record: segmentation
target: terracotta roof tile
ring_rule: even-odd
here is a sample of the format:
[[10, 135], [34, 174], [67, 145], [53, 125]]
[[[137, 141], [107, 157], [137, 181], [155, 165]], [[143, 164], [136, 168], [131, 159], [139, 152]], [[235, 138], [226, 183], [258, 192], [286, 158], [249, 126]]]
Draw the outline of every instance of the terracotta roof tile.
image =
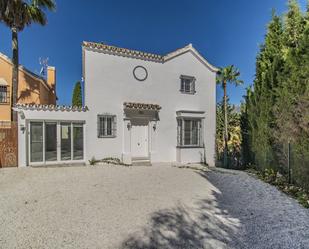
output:
[[161, 108], [161, 106], [157, 104], [152, 104], [140, 103], [130, 102], [126, 102], [122, 105], [124, 105], [124, 108], [130, 109], [145, 110], [154, 110], [159, 111]]
[[153, 61], [158, 62], [164, 62], [164, 60], [163, 56], [155, 54], [140, 51], [123, 48], [107, 45], [102, 43], [88, 42], [83, 42], [83, 47], [85, 47], [91, 49], [96, 49], [109, 54], [113, 54], [128, 57], [132, 57], [140, 59]]
[[33, 104], [16, 104], [14, 107], [14, 108], [22, 110], [26, 110], [49, 111], [69, 111], [76, 112], [74, 111], [80, 112], [84, 112], [88, 111], [88, 107], [86, 106], [81, 107], [75, 106], [56, 105], [51, 105]]
[[218, 72], [219, 69], [209, 63], [192, 45], [193, 44], [188, 44], [187, 46], [180, 48], [172, 52], [165, 55], [161, 55], [150, 53], [134, 50], [113, 46], [101, 43], [92, 42], [88, 42], [84, 41], [82, 45], [83, 47], [91, 50], [103, 52], [103, 53], [132, 58], [161, 63], [164, 63], [180, 55], [190, 51], [205, 65], [213, 72]]

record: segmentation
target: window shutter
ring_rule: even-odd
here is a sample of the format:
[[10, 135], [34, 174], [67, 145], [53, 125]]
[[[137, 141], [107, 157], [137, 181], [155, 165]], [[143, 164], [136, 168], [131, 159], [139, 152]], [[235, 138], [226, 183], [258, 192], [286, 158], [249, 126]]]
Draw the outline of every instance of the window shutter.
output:
[[101, 116], [98, 115], [97, 118], [97, 135], [99, 139], [101, 136]]
[[113, 116], [112, 123], [112, 134], [115, 138], [116, 137], [117, 131], [117, 120], [116, 116], [117, 115]]
[[182, 77], [181, 80], [181, 89], [180, 89], [182, 93], [184, 91], [185, 87], [185, 81]]
[[195, 79], [193, 79], [192, 82], [192, 91], [190, 92], [195, 93]]
[[177, 145], [180, 146], [182, 145], [182, 119], [177, 119]]

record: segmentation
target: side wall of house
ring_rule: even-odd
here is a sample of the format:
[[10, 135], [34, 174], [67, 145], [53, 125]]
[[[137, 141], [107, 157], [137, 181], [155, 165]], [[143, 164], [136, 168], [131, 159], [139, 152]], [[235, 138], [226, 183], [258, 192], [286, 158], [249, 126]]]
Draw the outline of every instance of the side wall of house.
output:
[[[9, 94], [11, 94], [11, 86], [12, 72], [12, 68], [10, 64], [5, 60], [1, 57], [0, 58], [0, 78], [4, 79], [6, 82], [9, 90]], [[7, 121], [11, 120], [11, 114], [10, 97], [8, 103], [0, 103], [0, 121]]]
[[[84, 70], [85, 84], [85, 103], [89, 108], [89, 118], [87, 128], [88, 144], [87, 142], [88, 151], [87, 158], [94, 156], [99, 159], [105, 157], [111, 156], [121, 158], [124, 147], [124, 132], [127, 128], [123, 120], [124, 116], [123, 102], [133, 102], [159, 104], [162, 108], [159, 113], [159, 120], [157, 124], [156, 151], [156, 162], [175, 162], [177, 159], [177, 127], [176, 112], [180, 110], [201, 111], [205, 111], [204, 128], [205, 156], [208, 164], [214, 165], [215, 147], [215, 104], [216, 98], [215, 73], [211, 71], [195, 57], [191, 51], [181, 55], [163, 64], [111, 55], [85, 50], [85, 66]], [[117, 116], [117, 136], [114, 138], [97, 138], [97, 114], [109, 113]], [[188, 94], [184, 94], [180, 92], [180, 75], [187, 75], [196, 77], [196, 94], [192, 95]], [[148, 72], [148, 78], [142, 82], [135, 79], [133, 75], [133, 69], [137, 66], [142, 66], [146, 68]], [[189, 161], [191, 157], [186, 154]]]

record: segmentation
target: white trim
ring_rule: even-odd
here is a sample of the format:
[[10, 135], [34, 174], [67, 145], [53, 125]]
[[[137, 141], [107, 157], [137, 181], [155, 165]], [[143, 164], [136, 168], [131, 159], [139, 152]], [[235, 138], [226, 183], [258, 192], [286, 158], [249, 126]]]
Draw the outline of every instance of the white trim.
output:
[[179, 110], [181, 111], [177, 111], [176, 114], [178, 118], [190, 118], [205, 119], [205, 112], [203, 111], [193, 111]]

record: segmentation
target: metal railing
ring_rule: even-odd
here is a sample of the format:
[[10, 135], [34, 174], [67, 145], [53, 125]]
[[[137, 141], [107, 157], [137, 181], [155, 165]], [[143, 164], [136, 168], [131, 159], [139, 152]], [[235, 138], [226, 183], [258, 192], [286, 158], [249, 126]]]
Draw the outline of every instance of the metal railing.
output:
[[7, 86], [1, 86], [0, 84], [0, 104], [9, 104], [10, 102], [10, 92]]

